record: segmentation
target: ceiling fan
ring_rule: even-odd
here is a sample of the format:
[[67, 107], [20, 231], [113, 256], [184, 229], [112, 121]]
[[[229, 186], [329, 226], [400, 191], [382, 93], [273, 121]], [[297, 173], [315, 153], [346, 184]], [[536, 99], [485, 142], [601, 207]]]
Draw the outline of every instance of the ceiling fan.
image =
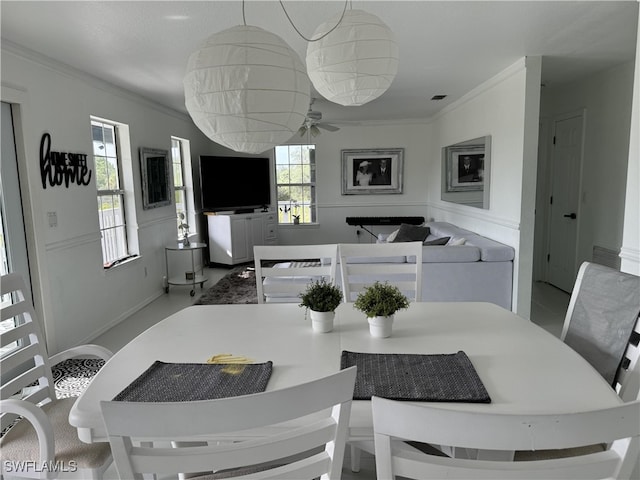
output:
[[298, 132], [300, 136], [304, 136], [306, 133], [310, 133], [314, 137], [320, 134], [320, 128], [331, 132], [339, 131], [339, 127], [326, 123], [321, 122], [322, 118], [322, 112], [312, 110], [312, 106], [316, 98], [311, 98], [310, 105], [304, 121]]

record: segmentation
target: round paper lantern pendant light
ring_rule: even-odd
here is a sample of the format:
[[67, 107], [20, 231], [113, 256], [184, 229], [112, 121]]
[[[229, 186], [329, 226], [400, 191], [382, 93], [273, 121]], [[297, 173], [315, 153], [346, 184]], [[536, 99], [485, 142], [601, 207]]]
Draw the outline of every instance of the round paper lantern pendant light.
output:
[[[397, 72], [398, 64], [398, 48], [392, 31], [376, 16], [360, 10], [347, 10], [337, 28], [320, 40], [309, 42], [306, 55], [307, 72], [314, 87], [326, 99], [344, 106], [353, 106], [362, 105], [382, 95], [390, 86]], [[319, 38], [335, 26], [339, 19], [339, 15], [318, 26], [312, 38]]]
[[212, 140], [235, 151], [246, 153], [260, 153], [288, 141], [298, 130], [304, 121], [310, 101], [310, 83], [303, 64], [298, 55], [278, 36], [255, 26], [240, 25], [211, 35], [200, 49], [190, 56], [184, 81], [185, 105], [194, 122], [200, 130]]

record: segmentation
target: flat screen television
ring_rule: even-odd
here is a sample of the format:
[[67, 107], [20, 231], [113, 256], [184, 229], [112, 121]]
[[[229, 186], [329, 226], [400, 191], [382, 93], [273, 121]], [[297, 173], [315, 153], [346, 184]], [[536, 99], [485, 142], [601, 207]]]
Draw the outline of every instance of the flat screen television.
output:
[[200, 179], [202, 207], [205, 212], [233, 211], [237, 213], [251, 212], [255, 209], [271, 205], [271, 190], [269, 158], [253, 157], [208, 156], [204, 155], [200, 157]]

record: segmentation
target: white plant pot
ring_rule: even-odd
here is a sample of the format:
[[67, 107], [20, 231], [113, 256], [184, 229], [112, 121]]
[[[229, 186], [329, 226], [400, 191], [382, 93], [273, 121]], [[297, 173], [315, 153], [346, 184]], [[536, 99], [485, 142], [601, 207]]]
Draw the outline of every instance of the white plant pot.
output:
[[323, 333], [329, 332], [333, 330], [334, 322], [335, 312], [321, 312], [310, 310], [310, 316], [312, 323], [312, 328], [314, 332]]
[[382, 338], [386, 338], [391, 336], [394, 317], [393, 315], [389, 316], [384, 316], [368, 317], [370, 333], [373, 337]]

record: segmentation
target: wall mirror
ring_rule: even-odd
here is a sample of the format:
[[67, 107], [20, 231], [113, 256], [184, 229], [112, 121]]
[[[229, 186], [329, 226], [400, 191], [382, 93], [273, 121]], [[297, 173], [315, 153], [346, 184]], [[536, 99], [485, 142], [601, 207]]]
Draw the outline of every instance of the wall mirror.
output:
[[170, 167], [168, 153], [166, 150], [162, 150], [146, 148], [140, 148], [140, 154], [142, 183], [143, 203], [143, 210], [169, 205], [171, 204]]
[[489, 209], [491, 136], [484, 136], [447, 146], [442, 148], [442, 171], [441, 200], [468, 206], [485, 209]]

